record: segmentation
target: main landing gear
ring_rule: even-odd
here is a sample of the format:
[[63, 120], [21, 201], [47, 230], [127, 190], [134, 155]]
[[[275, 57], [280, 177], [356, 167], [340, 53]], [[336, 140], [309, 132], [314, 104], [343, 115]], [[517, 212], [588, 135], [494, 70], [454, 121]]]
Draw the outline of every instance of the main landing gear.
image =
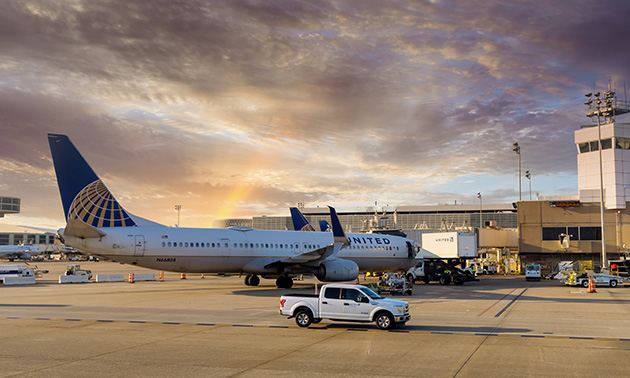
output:
[[283, 288], [290, 289], [293, 285], [293, 280], [291, 277], [285, 276], [281, 276], [276, 279], [276, 286], [279, 288]]
[[253, 274], [249, 274], [245, 277], [245, 281], [244, 281], [246, 286], [258, 286], [260, 282], [260, 278], [257, 275]]

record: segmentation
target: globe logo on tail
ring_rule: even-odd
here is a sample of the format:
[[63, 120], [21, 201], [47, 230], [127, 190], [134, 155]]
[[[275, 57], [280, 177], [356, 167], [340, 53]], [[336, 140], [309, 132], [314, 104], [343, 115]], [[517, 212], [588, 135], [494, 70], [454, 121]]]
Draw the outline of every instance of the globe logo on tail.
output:
[[129, 227], [137, 225], [119, 204], [103, 183], [99, 179], [89, 184], [77, 194], [70, 207], [68, 219], [78, 219], [94, 227]]

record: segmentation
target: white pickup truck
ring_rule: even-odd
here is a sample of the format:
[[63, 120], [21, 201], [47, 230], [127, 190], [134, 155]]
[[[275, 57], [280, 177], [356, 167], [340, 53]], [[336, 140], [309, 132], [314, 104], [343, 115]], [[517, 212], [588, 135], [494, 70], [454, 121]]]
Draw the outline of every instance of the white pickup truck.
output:
[[360, 285], [338, 284], [323, 285], [319, 294], [293, 294], [283, 295], [280, 300], [280, 314], [290, 318], [295, 317], [297, 325], [301, 327], [307, 327], [312, 323], [318, 323], [323, 319], [328, 319], [338, 321], [365, 322], [375, 322], [380, 329], [389, 329], [398, 324], [403, 325], [410, 319], [409, 306], [405, 301], [382, 297], [367, 287]]

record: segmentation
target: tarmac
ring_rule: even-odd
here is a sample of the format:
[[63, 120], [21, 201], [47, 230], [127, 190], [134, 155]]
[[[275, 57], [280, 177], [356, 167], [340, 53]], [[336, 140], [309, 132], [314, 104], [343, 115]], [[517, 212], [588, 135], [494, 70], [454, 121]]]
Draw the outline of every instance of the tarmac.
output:
[[51, 271], [31, 286], [0, 286], [0, 377], [65, 377], [82, 376], [105, 377], [117, 376], [158, 377], [191, 376], [234, 377], [298, 376], [383, 377], [410, 376], [445, 377], [628, 377], [630, 368], [630, 290], [626, 287], [597, 287], [595, 294], [581, 287], [567, 287], [556, 281], [526, 282], [523, 276], [482, 276], [479, 281], [463, 285], [415, 284], [412, 296], [396, 296], [409, 302], [412, 317], [406, 326], [387, 331], [378, 330], [373, 323], [344, 323], [325, 320], [306, 329], [297, 327], [294, 321], [279, 315], [279, 296], [291, 292], [313, 293], [317, 280], [296, 281], [292, 289], [276, 289], [274, 280], [262, 280], [259, 287], [244, 286], [244, 277], [190, 274], [183, 281], [177, 273], [165, 273], [165, 282], [159, 282], [159, 272], [110, 262], [80, 263], [95, 274], [155, 273], [157, 282], [113, 282], [78, 284], [58, 284], [58, 277], [70, 262], [44, 262], [36, 265]]

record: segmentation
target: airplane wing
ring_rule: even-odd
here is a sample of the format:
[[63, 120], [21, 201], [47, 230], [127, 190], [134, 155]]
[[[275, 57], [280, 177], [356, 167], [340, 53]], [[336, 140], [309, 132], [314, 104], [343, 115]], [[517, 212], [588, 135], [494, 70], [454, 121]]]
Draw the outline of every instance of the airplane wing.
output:
[[274, 262], [264, 267], [269, 268], [280, 265], [310, 265], [317, 264], [322, 261], [335, 258], [341, 247], [342, 243], [334, 243], [325, 247], [309, 251], [280, 260]]

